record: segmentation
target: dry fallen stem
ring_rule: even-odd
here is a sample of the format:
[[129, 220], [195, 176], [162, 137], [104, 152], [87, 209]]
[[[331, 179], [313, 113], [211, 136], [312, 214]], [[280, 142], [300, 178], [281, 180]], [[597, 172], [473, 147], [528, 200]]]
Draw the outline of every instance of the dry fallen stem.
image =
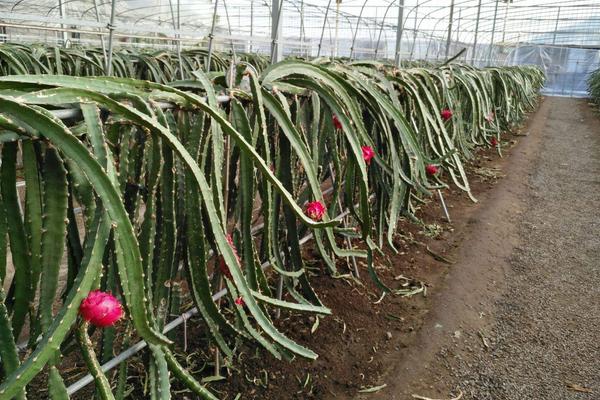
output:
[[592, 390], [575, 383], [567, 383], [567, 388], [574, 391], [578, 392], [587, 393], [592, 393]]
[[[416, 399], [423, 400], [445, 400], [443, 399], [435, 399], [427, 397], [414, 394], [412, 394], [412, 397]], [[448, 400], [459, 400], [463, 397], [463, 393], [462, 390], [459, 390], [459, 394], [457, 396], [450, 399]]]

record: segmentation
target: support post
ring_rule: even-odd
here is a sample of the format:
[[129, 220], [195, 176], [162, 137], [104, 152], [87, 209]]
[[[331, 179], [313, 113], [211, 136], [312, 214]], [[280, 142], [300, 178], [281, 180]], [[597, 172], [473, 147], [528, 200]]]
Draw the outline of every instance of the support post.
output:
[[492, 60], [492, 56], [494, 43], [494, 39], [496, 26], [498, 9], [499, 4], [499, 0], [496, 0], [495, 4], [495, 8], [492, 26], [491, 37], [488, 53], [488, 64], [491, 64]]
[[335, 30], [335, 34], [334, 47], [332, 57], [338, 57], [338, 51], [339, 31], [339, 26], [340, 8], [341, 0], [336, 0], [336, 9]]
[[477, 48], [477, 43], [479, 30], [480, 20], [481, 10], [482, 0], [479, 0], [477, 11], [475, 30], [474, 37], [473, 48], [471, 60], [471, 64], [475, 63], [476, 52]]
[[322, 28], [321, 35], [318, 47], [317, 56], [317, 57], [321, 57], [320, 56], [324, 35], [325, 29], [327, 22], [328, 15], [331, 3], [332, 0], [329, 0], [326, 10], [324, 18], [324, 20]]
[[271, 19], [272, 23], [271, 30], [271, 37], [272, 41], [271, 48], [271, 63], [275, 63], [281, 61], [283, 58], [282, 50], [279, 41], [281, 37], [282, 25], [281, 26], [280, 21], [282, 14], [283, 4], [283, 0], [272, 0], [272, 6], [271, 10], [272, 12]]
[[211, 67], [211, 62], [213, 50], [213, 45], [214, 33], [216, 22], [218, 3], [219, 0], [215, 0], [215, 3], [211, 25], [211, 30], [208, 36], [209, 36], [208, 51], [208, 58], [206, 67], [206, 71], [210, 71]]
[[459, 9], [456, 31], [456, 42], [458, 43], [460, 42], [460, 38], [462, 17], [462, 8], [459, 8]]
[[110, 21], [107, 27], [109, 31], [108, 45], [108, 49], [106, 57], [106, 62], [105, 69], [107, 77], [112, 75], [112, 59], [113, 53], [114, 35], [115, 27], [114, 23], [116, 11], [116, 0], [111, 0], [111, 10]]
[[401, 44], [403, 31], [404, 13], [404, 0], [399, 0], [399, 5], [398, 16], [396, 36], [395, 57], [395, 63], [396, 67], [400, 67], [401, 54], [400, 56], [401, 50]]
[[451, 221], [447, 207], [442, 193], [440, 189], [437, 189], [437, 190], [440, 200], [446, 219], [448, 223], [451, 223]]
[[414, 18], [413, 31], [413, 43], [411, 48], [410, 57], [409, 59], [412, 60], [414, 56], [414, 52], [416, 44], [417, 38], [417, 31], [418, 23], [417, 25], [418, 18], [418, 14], [419, 2], [418, 0], [414, 9], [415, 14]]
[[356, 42], [356, 40], [360, 25], [362, 18], [363, 12], [368, 0], [365, 0], [361, 8], [361, 10], [357, 21], [356, 28], [354, 32], [352, 43], [350, 49], [350, 59], [353, 59], [354, 54], [354, 50]]
[[556, 39], [559, 22], [561, 10], [561, 9], [560, 5], [557, 10], [557, 14], [555, 26], [552, 43], [554, 46], [556, 43]]
[[452, 0], [451, 3], [450, 8], [449, 21], [448, 28], [446, 45], [445, 54], [445, 58], [447, 59], [449, 55], [451, 43], [452, 34], [453, 20], [453, 16], [454, 10], [455, 0]]
[[[105, 58], [106, 60], [106, 47], [104, 37], [104, 35], [100, 34], [99, 36], [101, 44], [102, 51]], [[94, 7], [95, 11], [96, 21], [99, 22], [100, 22], [100, 18], [98, 9], [97, 0], [93, 0]]]
[[[58, 0], [59, 6], [59, 13], [61, 20], [62, 21], [65, 15], [65, 10], [64, 1], [62, 0]], [[61, 32], [62, 40], [61, 46], [66, 47], [68, 38], [68, 33], [64, 30], [62, 30]], [[61, 28], [64, 29], [65, 25], [61, 23]]]
[[512, 0], [507, 0], [509, 1], [506, 1], [505, 15], [504, 16], [503, 28], [502, 43], [506, 42], [505, 41], [506, 35], [506, 23], [507, 25], [509, 7]]
[[250, 40], [249, 51], [253, 53], [253, 47], [254, 27], [254, 1], [251, 1], [250, 6]]
[[305, 13], [304, 0], [301, 0], [300, 9], [300, 52], [301, 56], [304, 56], [304, 51], [305, 31], [304, 21]]
[[[172, 0], [169, 0], [170, 11], [171, 11], [173, 29], [179, 31], [180, 27], [180, 0], [177, 0], [177, 4], [176, 15], [173, 8]], [[176, 53], [178, 58], [180, 79], [184, 80], [183, 65], [181, 54], [181, 47], [180, 34], [176, 32], [175, 36], [176, 40], [175, 41]]]

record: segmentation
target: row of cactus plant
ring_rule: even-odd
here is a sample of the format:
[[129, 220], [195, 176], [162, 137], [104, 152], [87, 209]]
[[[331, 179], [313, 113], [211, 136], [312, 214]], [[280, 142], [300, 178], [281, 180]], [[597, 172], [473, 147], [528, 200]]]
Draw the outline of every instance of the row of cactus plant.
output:
[[[29, 74], [51, 74], [75, 76], [99, 76], [106, 75], [105, 68], [105, 54], [102, 49], [90, 47], [67, 47], [31, 44], [7, 43], [0, 46], [0, 75]], [[192, 72], [199, 69], [205, 70], [209, 60], [209, 52], [204, 48], [187, 48], [182, 50], [180, 54], [172, 51], [143, 48], [123, 48], [114, 49], [112, 59], [112, 75], [119, 77], [125, 77], [152, 81], [165, 84], [186, 77], [191, 77]], [[268, 58], [257, 54], [242, 53], [230, 54], [213, 52], [210, 57], [210, 71], [225, 71], [230, 66], [230, 62], [233, 57], [238, 61], [248, 62], [255, 66], [260, 71], [268, 66]]]
[[[192, 67], [184, 81], [165, 74], [151, 82], [124, 77], [93, 77], [17, 75], [0, 77], [0, 142], [3, 150], [0, 171], [0, 277], [7, 290], [0, 303], [0, 353], [3, 377], [0, 387], [0, 399], [26, 398], [27, 385], [35, 379], [47, 380], [50, 398], [69, 398], [59, 362], [77, 347], [93, 376], [100, 399], [124, 398], [127, 388], [127, 364], [116, 377], [105, 376], [99, 366], [119, 352], [129, 340], [115, 340], [117, 330], [128, 339], [140, 337], [150, 345], [146, 365], [148, 397], [170, 399], [172, 375], [200, 398], [216, 399], [187, 368], [162, 330], [171, 315], [179, 313], [187, 295], [198, 309], [210, 341], [225, 360], [232, 361], [241, 343], [260, 345], [276, 358], [317, 357], [316, 353], [277, 330], [272, 321], [278, 308], [321, 314], [331, 313], [311, 286], [302, 255], [301, 238], [311, 233], [326, 270], [337, 276], [344, 267], [335, 261], [350, 256], [364, 259], [370, 275], [383, 292], [394, 293], [398, 290], [377, 276], [372, 252], [393, 245], [400, 217], [414, 217], [414, 201], [452, 183], [471, 195], [463, 164], [481, 146], [495, 146], [500, 150], [501, 134], [517, 125], [534, 106], [544, 75], [535, 67], [476, 68], [452, 64], [435, 68], [398, 69], [382, 63], [289, 60], [266, 67], [240, 61], [228, 72], [205, 73]], [[24, 207], [20, 204], [16, 187], [17, 175], [25, 181]], [[228, 289], [227, 302], [214, 302], [212, 294], [222, 286]], [[27, 354], [20, 354], [16, 344], [28, 335]], [[61, 259], [66, 255], [66, 276], [61, 284]], [[282, 279], [284, 295], [277, 297], [275, 284]], [[62, 109], [76, 109], [65, 118], [58, 118]], [[89, 324], [102, 331], [94, 335], [90, 336]], [[262, 267], [266, 262], [274, 266], [269, 274]], [[9, 253], [14, 272], [5, 264]], [[229, 101], [219, 101], [220, 93], [226, 93]], [[17, 159], [23, 159], [22, 171], [17, 169]]]
[[591, 98], [596, 104], [600, 104], [600, 69], [598, 69], [593, 72], [589, 76], [587, 81], [588, 85], [588, 92]]

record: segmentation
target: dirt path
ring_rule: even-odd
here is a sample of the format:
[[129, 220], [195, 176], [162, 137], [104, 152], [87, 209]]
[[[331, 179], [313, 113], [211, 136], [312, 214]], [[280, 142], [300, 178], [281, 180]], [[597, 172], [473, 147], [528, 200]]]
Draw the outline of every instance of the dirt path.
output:
[[434, 398], [448, 399], [462, 391], [465, 399], [521, 400], [600, 399], [600, 118], [584, 100], [547, 98], [528, 125], [529, 134], [516, 149], [505, 172], [507, 176], [494, 190], [469, 223], [471, 227], [459, 252], [458, 262], [447, 275], [444, 288], [436, 293], [430, 315], [413, 345], [389, 359], [387, 373], [383, 380], [388, 386], [377, 394], [363, 395], [360, 399], [413, 399], [412, 394]]

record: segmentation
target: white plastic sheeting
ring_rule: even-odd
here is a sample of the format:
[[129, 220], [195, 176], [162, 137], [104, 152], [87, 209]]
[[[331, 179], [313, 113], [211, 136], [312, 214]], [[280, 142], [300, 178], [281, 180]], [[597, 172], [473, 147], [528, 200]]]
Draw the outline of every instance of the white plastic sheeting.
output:
[[588, 97], [587, 80], [591, 72], [600, 68], [600, 49], [580, 48], [576, 47], [558, 46], [525, 45], [514, 48], [508, 55], [506, 62], [511, 65], [533, 64], [542, 67], [546, 75], [546, 84], [541, 93], [549, 95], [577, 97]]

